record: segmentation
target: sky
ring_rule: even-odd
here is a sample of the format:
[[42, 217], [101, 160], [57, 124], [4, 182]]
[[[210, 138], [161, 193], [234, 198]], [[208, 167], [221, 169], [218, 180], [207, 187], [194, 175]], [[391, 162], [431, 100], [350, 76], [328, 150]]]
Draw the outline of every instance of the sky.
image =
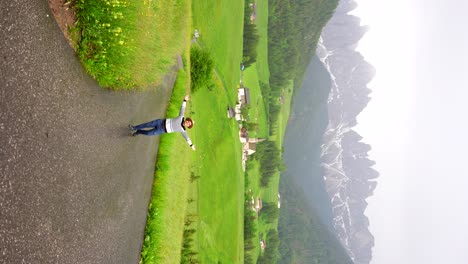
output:
[[364, 137], [363, 141], [373, 146], [369, 157], [377, 162], [375, 168], [381, 173], [374, 195], [367, 200], [369, 204], [366, 213], [370, 220], [370, 229], [375, 238], [372, 264], [468, 264], [468, 154], [468, 94], [468, 0], [395, 0], [391, 1], [375, 0], [356, 0], [359, 6], [352, 14], [362, 18], [361, 24], [371, 27], [360, 43], [357, 50], [376, 68], [377, 74], [368, 86], [372, 91], [372, 99], [368, 106], [358, 117], [359, 126], [355, 129]]

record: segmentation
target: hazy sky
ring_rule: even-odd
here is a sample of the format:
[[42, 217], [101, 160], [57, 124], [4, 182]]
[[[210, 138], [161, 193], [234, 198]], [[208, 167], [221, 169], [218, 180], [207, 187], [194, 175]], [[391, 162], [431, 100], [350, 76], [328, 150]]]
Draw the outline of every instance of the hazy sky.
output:
[[366, 212], [370, 219], [370, 228], [376, 239], [372, 264], [468, 264], [468, 73], [468, 0], [395, 0], [391, 1], [375, 0], [357, 0], [359, 7], [353, 14], [362, 17], [362, 24], [369, 25], [370, 30], [361, 41], [358, 49], [370, 63], [376, 67], [377, 75], [369, 86], [373, 91], [369, 105], [359, 117], [357, 131], [364, 137], [364, 141], [372, 145], [371, 158], [377, 162], [376, 168], [381, 174], [374, 196], [368, 199], [369, 206]]

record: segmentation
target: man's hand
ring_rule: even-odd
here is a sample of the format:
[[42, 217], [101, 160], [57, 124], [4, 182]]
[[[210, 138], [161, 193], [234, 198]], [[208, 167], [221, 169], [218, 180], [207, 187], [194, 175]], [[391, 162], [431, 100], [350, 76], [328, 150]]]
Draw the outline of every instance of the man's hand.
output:
[[192, 145], [191, 147], [194, 152], [196, 150], [195, 145]]
[[185, 101], [189, 101], [190, 99], [189, 95], [186, 95], [184, 98]]

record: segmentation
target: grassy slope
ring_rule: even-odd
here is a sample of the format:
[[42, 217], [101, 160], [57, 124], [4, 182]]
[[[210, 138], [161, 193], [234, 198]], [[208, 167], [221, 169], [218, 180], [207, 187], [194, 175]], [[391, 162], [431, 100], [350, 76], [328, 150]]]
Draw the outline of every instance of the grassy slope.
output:
[[243, 18], [244, 15], [243, 10], [244, 5], [243, 1], [224, 1], [211, 0], [207, 1], [193, 1], [193, 26], [200, 31], [200, 36], [199, 41], [203, 47], [211, 52], [216, 64], [215, 68], [221, 78], [231, 100], [230, 102], [234, 104], [237, 93], [236, 89], [239, 85], [240, 74], [239, 69], [242, 58]]
[[194, 141], [198, 144], [194, 167], [195, 174], [202, 177], [196, 182], [195, 194], [197, 198], [198, 232], [198, 250], [202, 263], [239, 263], [243, 256], [243, 228], [242, 224], [243, 214], [242, 210], [243, 198], [243, 181], [241, 163], [241, 148], [237, 132], [238, 128], [235, 121], [226, 118], [226, 106], [229, 100], [223, 88], [219, 86], [213, 91], [201, 90], [194, 95], [194, 101], [206, 103], [196, 104], [194, 117], [200, 129], [196, 130]]
[[236, 101], [237, 88], [239, 83], [239, 66], [242, 56], [243, 2], [235, 1], [220, 1], [212, 0], [203, 2], [193, 1], [193, 26], [200, 31], [199, 43], [202, 47], [210, 51], [216, 64], [215, 69], [220, 78], [214, 90], [210, 91], [203, 89], [193, 95], [194, 107], [194, 118], [196, 122], [194, 142], [198, 146], [194, 163], [194, 172], [201, 177], [193, 188], [191, 196], [197, 198], [198, 232], [198, 249], [200, 261], [204, 263], [242, 263], [243, 257], [243, 203], [244, 183], [241, 165], [241, 145], [238, 138], [238, 127], [236, 121], [227, 119], [226, 114], [226, 107]]
[[101, 86], [124, 89], [146, 86], [158, 82], [167, 71], [175, 62], [176, 55], [182, 53], [189, 39], [190, 21], [190, 1], [164, 0], [157, 1], [151, 0], [139, 1], [117, 0], [93, 1], [77, 0], [74, 4], [77, 20], [76, 29], [81, 33], [80, 38], [77, 42], [77, 51], [79, 56], [88, 72], [98, 81]]

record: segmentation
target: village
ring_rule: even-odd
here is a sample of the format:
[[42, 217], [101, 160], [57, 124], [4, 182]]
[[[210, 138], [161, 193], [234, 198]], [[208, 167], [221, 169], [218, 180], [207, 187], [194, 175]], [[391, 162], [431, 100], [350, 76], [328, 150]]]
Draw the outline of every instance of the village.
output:
[[[234, 118], [238, 122], [239, 126], [239, 139], [242, 144], [242, 168], [245, 172], [246, 168], [246, 164], [249, 157], [256, 152], [257, 143], [267, 140], [265, 138], [251, 137], [249, 136], [249, 132], [247, 128], [243, 126], [243, 122], [250, 121], [247, 112], [242, 110], [248, 108], [251, 103], [250, 94], [250, 90], [244, 86], [241, 79], [240, 86], [237, 90], [238, 99], [237, 103], [234, 108], [228, 106], [227, 113], [227, 118]], [[262, 201], [260, 197], [255, 198], [252, 190], [250, 188], [249, 193], [250, 198], [251, 196], [250, 205], [252, 210], [258, 215], [262, 208]], [[260, 248], [263, 252], [266, 248], [266, 242], [262, 237], [259, 242], [260, 244]], [[278, 210], [281, 206], [281, 196], [278, 192]], [[241, 70], [243, 70], [242, 65], [241, 66]], [[281, 97], [280, 102], [281, 103], [282, 98]]]

